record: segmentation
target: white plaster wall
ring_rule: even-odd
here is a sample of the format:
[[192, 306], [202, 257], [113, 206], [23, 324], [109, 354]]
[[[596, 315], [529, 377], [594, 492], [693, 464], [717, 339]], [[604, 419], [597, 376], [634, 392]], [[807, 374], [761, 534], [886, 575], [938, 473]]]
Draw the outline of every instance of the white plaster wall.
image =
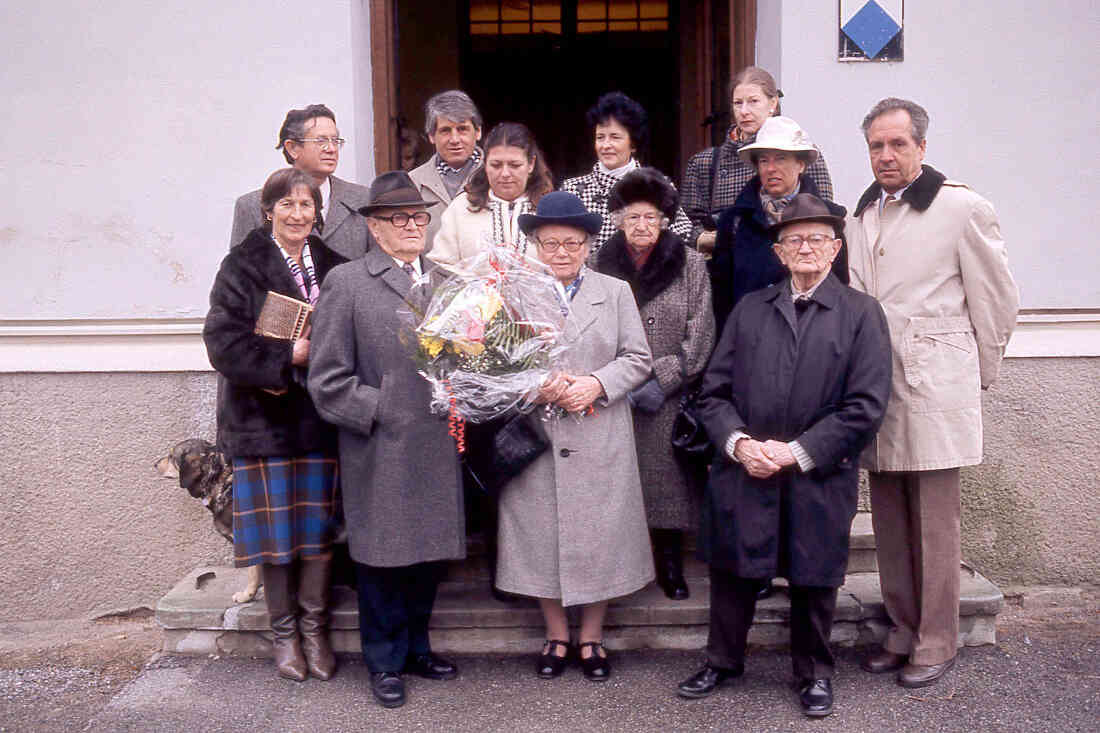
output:
[[[872, 178], [859, 123], [875, 101], [888, 96], [910, 97], [927, 108], [931, 118], [926, 161], [949, 176], [965, 182], [992, 202], [998, 211], [1011, 262], [1021, 288], [1023, 307], [1100, 307], [1100, 249], [1096, 245], [1094, 213], [1100, 192], [1097, 146], [1100, 108], [1100, 11], [1096, 3], [1077, 0], [962, 2], [955, 0], [906, 1], [903, 63], [837, 63], [837, 3], [768, 0], [767, 5], [781, 5], [781, 61], [779, 69], [784, 112], [798, 120], [825, 151], [840, 203], [851, 208]], [[774, 7], [758, 16], [764, 38], [774, 31]]]
[[353, 8], [362, 0], [318, 0], [308, 3], [285, 0], [163, 0], [116, 0], [106, 3], [4, 3], [0, 11], [0, 167], [4, 180], [4, 203], [0, 208], [0, 246], [7, 257], [0, 297], [0, 318], [204, 316], [210, 284], [227, 247], [234, 200], [239, 194], [259, 187], [270, 172], [286, 164], [274, 145], [286, 110], [321, 101], [333, 108], [348, 142], [337, 174], [355, 181], [362, 148], [371, 151], [370, 127], [356, 124], [356, 118], [370, 109], [368, 69], [367, 99], [356, 98], [351, 39], [365, 30], [352, 25]]

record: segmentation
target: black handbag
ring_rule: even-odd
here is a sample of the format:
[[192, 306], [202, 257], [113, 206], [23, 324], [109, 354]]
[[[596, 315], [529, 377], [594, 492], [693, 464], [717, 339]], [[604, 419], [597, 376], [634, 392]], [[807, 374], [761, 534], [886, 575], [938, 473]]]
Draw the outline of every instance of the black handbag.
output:
[[715, 450], [699, 415], [698, 407], [701, 391], [701, 385], [697, 383], [681, 392], [678, 413], [674, 421], [671, 440], [674, 454], [681, 463], [690, 468], [705, 471], [713, 459]]
[[550, 443], [529, 414], [515, 413], [505, 417], [479, 424], [466, 423], [466, 450], [464, 454], [464, 462], [466, 470], [476, 487], [487, 494], [498, 495], [508, 481], [517, 476], [549, 448]]

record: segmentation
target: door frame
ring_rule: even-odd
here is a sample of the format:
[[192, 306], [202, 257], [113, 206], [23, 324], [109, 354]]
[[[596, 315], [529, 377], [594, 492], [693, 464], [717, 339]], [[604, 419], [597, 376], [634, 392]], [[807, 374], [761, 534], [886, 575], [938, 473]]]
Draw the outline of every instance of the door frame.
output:
[[[680, 4], [681, 57], [680, 70], [680, 136], [679, 145], [681, 169], [692, 153], [714, 144], [725, 132], [721, 125], [711, 124], [708, 129], [703, 126], [706, 118], [716, 119], [728, 112], [730, 102], [726, 88], [733, 71], [755, 62], [757, 0], [682, 0]], [[374, 139], [374, 169], [379, 172], [397, 169], [400, 162], [397, 92], [397, 34], [395, 0], [369, 0]]]

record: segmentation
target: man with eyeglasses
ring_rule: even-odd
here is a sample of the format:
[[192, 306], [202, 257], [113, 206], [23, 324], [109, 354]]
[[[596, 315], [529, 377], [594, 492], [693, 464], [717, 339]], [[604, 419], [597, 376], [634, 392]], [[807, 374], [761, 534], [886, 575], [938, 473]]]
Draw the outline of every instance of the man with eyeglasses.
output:
[[961, 467], [979, 464], [982, 459], [982, 391], [993, 384], [1016, 320], [1019, 299], [994, 207], [978, 194], [923, 163], [929, 119], [926, 109], [908, 99], [886, 98], [876, 104], [861, 123], [875, 181], [863, 194], [849, 223], [852, 286], [877, 298], [885, 309], [894, 342], [892, 399], [881, 430], [862, 458], [868, 472], [874, 534], [884, 604], [892, 624], [881, 649], [861, 662], [863, 670], [873, 673], [895, 673], [898, 684], [909, 689], [935, 684], [954, 665], [958, 642], [961, 547]]
[[[333, 175], [339, 161], [340, 150], [346, 142], [339, 134], [334, 113], [326, 105], [317, 104], [289, 111], [280, 130], [276, 149], [282, 150], [287, 163], [309, 174], [321, 190], [323, 207], [316, 220], [315, 230], [330, 248], [349, 259], [361, 257], [369, 246], [366, 222], [355, 212], [369, 201], [369, 193], [366, 187], [345, 181]], [[230, 242], [231, 247], [239, 243], [254, 229], [261, 226], [260, 191], [256, 190], [237, 198]]]
[[445, 417], [430, 414], [431, 391], [398, 335], [403, 331], [399, 311], [423, 311], [434, 286], [442, 280], [422, 257], [426, 228], [431, 219], [425, 201], [405, 171], [380, 174], [371, 185], [369, 204], [360, 209], [377, 243], [360, 259], [334, 268], [323, 284], [314, 315], [308, 387], [319, 414], [339, 429], [341, 484], [350, 551], [357, 573], [361, 646], [374, 697], [385, 708], [405, 704], [404, 672], [437, 681], [456, 677], [456, 666], [431, 652], [428, 629], [438, 584], [444, 575], [444, 562], [465, 557], [464, 505], [458, 458]]
[[804, 192], [793, 197], [770, 230], [774, 253], [789, 274], [780, 284], [746, 294], [732, 311], [704, 377], [700, 409], [706, 430], [718, 448], [705, 492], [698, 540], [700, 556], [710, 564], [711, 596], [706, 666], [679, 685], [678, 694], [688, 698], [706, 697], [722, 684], [743, 673], [746, 644], [761, 581], [780, 575], [789, 579], [791, 655], [802, 711], [813, 718], [833, 712], [834, 658], [828, 645], [839, 586], [844, 583], [851, 523], [857, 509], [859, 456], [880, 425], [890, 393], [891, 353], [885, 313], [874, 299], [843, 284], [830, 268], [841, 247], [844, 220], [816, 196]]
[[467, 94], [458, 90], [450, 90], [433, 95], [425, 104], [425, 133], [436, 151], [429, 160], [410, 172], [410, 176], [419, 188], [422, 197], [435, 205], [433, 221], [427, 228], [425, 252], [431, 252], [434, 237], [440, 226], [442, 212], [462, 190], [473, 173], [481, 164], [483, 152], [477, 144], [482, 135], [482, 118], [475, 104]]

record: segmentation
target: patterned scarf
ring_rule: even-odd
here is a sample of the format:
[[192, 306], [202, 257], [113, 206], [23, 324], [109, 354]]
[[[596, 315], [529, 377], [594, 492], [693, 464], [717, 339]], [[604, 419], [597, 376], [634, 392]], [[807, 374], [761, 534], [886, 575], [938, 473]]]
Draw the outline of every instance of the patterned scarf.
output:
[[272, 239], [282, 254], [300, 292], [305, 300], [312, 305], [316, 304], [319, 294], [310, 248], [308, 241], [304, 244], [301, 255], [305, 273], [297, 262], [282, 246], [272, 234]]
[[440, 175], [444, 176], [448, 174], [455, 175], [460, 175], [464, 170], [476, 168], [481, 162], [483, 155], [481, 149], [475, 146], [474, 150], [467, 162], [458, 168], [453, 168], [437, 155], [436, 158], [436, 168]]
[[791, 193], [781, 197], [775, 198], [764, 192], [762, 187], [760, 194], [761, 204], [769, 223], [773, 225], [778, 222], [783, 211], [790, 202], [799, 193], [800, 187], [799, 183]]
[[497, 245], [506, 243], [510, 244], [521, 254], [526, 255], [528, 247], [527, 238], [519, 228], [518, 217], [522, 214], [531, 212], [533, 208], [526, 194], [522, 195], [513, 201], [506, 201], [498, 197], [490, 189], [487, 204], [491, 215], [490, 244]]

